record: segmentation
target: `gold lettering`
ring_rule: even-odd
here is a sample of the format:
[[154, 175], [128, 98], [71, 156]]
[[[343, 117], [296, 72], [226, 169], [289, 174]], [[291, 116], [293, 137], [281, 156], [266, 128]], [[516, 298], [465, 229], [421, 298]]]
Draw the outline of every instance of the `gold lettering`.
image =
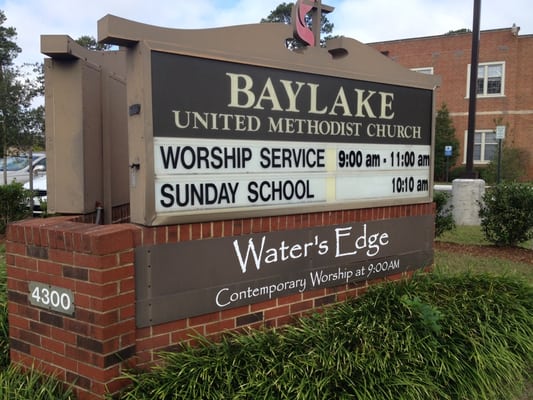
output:
[[274, 87], [270, 78], [268, 78], [258, 99], [256, 105], [252, 108], [257, 109], [264, 109], [261, 103], [265, 100], [271, 101], [272, 105], [271, 110], [280, 111], [284, 111], [281, 107]]
[[[252, 89], [253, 85], [253, 79], [248, 75], [244, 74], [240, 74], [226, 73], [226, 75], [230, 77], [230, 102], [227, 107], [244, 108], [248, 108], [252, 107], [255, 101], [255, 96], [251, 89]], [[243, 104], [239, 103], [239, 94], [243, 95], [247, 99]], [[239, 84], [240, 82], [244, 83], [244, 86], [240, 87]]]
[[342, 115], [345, 116], [351, 116], [351, 114], [348, 103], [343, 87], [341, 86], [338, 91], [337, 96], [334, 103], [331, 108], [329, 115], [337, 115], [336, 111], [335, 113], [335, 108], [340, 107], [344, 110]]
[[317, 94], [318, 86], [320, 85], [316, 84], [309, 83], [307, 84], [310, 88], [310, 104], [309, 113], [314, 114], [325, 114], [327, 111], [327, 107], [325, 107], [320, 110], [317, 109]]
[[[392, 110], [392, 106], [394, 97], [394, 93], [384, 92], [380, 92], [381, 102], [380, 118], [385, 119], [391, 119], [394, 117], [395, 113]], [[386, 114], [388, 110], [392, 111], [390, 114]]]
[[297, 88], [296, 93], [292, 88], [292, 86], [293, 82], [291, 81], [284, 80], [280, 80], [284, 87], [289, 100], [289, 104], [288, 108], [285, 109], [285, 111], [294, 112], [299, 112], [299, 109], [296, 108], [296, 100], [301, 89], [305, 84], [304, 82], [294, 82], [297, 86]]
[[368, 96], [364, 97], [366, 90], [358, 89], [354, 89], [357, 94], [357, 107], [355, 115], [357, 117], [365, 117], [365, 113], [363, 112], [363, 108], [366, 112], [366, 116], [370, 118], [376, 118], [375, 114], [374, 114], [370, 104], [369, 103], [370, 98], [377, 92], [373, 91], [368, 91]]

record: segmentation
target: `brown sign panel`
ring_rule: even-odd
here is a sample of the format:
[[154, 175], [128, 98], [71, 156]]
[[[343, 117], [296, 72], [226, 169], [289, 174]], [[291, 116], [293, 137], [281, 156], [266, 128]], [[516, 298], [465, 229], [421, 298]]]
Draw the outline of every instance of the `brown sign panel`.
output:
[[432, 90], [277, 69], [155, 51], [151, 51], [151, 61], [153, 136], [204, 139], [221, 139], [320, 142], [426, 145], [431, 145], [432, 99]]
[[432, 246], [434, 221], [432, 216], [421, 216], [311, 228], [292, 231], [276, 232], [139, 247], [136, 251], [136, 267], [137, 325], [143, 327], [269, 300], [294, 293], [373, 279], [408, 270], [426, 267], [433, 262], [433, 250]]

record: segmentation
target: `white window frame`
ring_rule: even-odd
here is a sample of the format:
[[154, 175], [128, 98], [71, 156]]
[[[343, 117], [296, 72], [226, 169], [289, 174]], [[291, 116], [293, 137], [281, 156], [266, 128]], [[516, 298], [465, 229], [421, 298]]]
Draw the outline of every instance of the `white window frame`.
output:
[[[480, 160], [473, 159], [473, 163], [477, 165], [485, 165], [493, 161], [485, 159], [485, 152], [487, 143], [486, 134], [491, 133], [495, 134], [495, 129], [481, 129], [474, 132], [477, 134], [481, 134], [481, 143]], [[463, 157], [463, 163], [466, 164], [467, 153], [468, 133], [467, 129], [464, 133], [464, 149], [465, 149]], [[497, 139], [493, 139], [496, 141], [497, 145]], [[488, 144], [493, 144], [492, 142]]]
[[417, 68], [411, 68], [411, 71], [427, 74], [433, 75], [434, 73], [434, 68], [432, 67], [421, 67]]
[[[505, 82], [506, 68], [505, 61], [497, 61], [495, 62], [478, 63], [478, 68], [484, 68], [484, 89], [483, 93], [477, 94], [477, 98], [484, 98], [505, 97]], [[487, 75], [488, 67], [494, 65], [501, 65], [502, 69], [501, 86], [501, 93], [487, 93], [488, 79]], [[468, 64], [467, 71], [466, 98], [469, 98], [470, 88], [470, 80], [471, 64]], [[478, 75], [478, 80], [480, 77]]]

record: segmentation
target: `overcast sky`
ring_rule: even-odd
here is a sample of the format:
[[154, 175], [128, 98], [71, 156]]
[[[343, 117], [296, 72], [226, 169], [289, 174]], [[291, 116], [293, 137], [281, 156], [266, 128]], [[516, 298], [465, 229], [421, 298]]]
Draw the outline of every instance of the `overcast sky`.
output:
[[[17, 31], [17, 43], [24, 52], [16, 59], [17, 63], [28, 62], [41, 62], [44, 57], [40, 52], [40, 34], [66, 34], [75, 39], [83, 35], [97, 37], [97, 21], [108, 13], [139, 22], [174, 28], [204, 28], [253, 23], [258, 22], [284, 1], [268, 0], [145, 0], [0, 0], [0, 8], [5, 14], [7, 19], [5, 26], [15, 27]], [[451, 30], [466, 28], [472, 29], [473, 1], [459, 0], [330, 0], [323, 3], [336, 7], [334, 12], [327, 17], [334, 25], [333, 34], [354, 38], [364, 43], [443, 34]], [[533, 13], [530, 0], [482, 0], [481, 13], [481, 30], [511, 27], [515, 23], [521, 28], [520, 34], [533, 34]]]

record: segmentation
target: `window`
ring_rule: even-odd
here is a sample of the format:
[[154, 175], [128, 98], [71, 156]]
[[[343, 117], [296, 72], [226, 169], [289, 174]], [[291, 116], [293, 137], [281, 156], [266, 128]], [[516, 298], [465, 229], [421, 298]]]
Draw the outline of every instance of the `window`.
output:
[[477, 93], [479, 95], [503, 94], [502, 88], [503, 68], [503, 64], [488, 64], [478, 66]]
[[[29, 165], [29, 161], [28, 157], [10, 156], [8, 156], [6, 161], [7, 171], [17, 171], [22, 169], [28, 166]], [[0, 171], [3, 171], [4, 162], [4, 158], [0, 158]]]
[[420, 68], [413, 68], [410, 70], [417, 72], [425, 74], [431, 74], [432, 76], [433, 72], [434, 74], [433, 67], [424, 67]]
[[[476, 85], [476, 89], [478, 97], [504, 96], [505, 62], [495, 62], [493, 63], [480, 63], [478, 66], [478, 75]], [[470, 65], [468, 66], [467, 91], [467, 98], [469, 93], [470, 79]]]
[[[474, 144], [473, 159], [474, 163], [485, 164], [496, 158], [498, 147], [498, 141], [496, 138], [496, 131], [476, 131], [474, 134]], [[465, 150], [467, 146], [467, 140], [468, 132], [465, 132]], [[465, 152], [464, 160], [466, 163], [466, 150]]]

